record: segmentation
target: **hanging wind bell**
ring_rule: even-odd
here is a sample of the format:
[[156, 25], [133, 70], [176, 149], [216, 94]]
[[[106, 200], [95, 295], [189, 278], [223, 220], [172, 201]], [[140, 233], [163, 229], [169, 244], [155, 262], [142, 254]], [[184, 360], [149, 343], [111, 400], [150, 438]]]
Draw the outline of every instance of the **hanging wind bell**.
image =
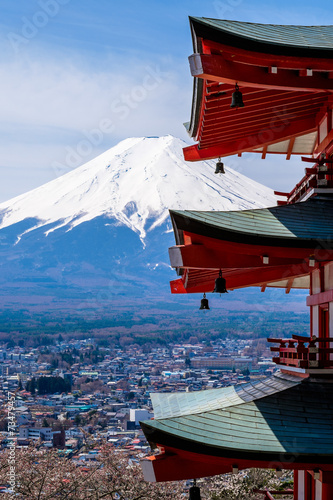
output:
[[213, 293], [228, 293], [226, 287], [226, 281], [222, 276], [222, 272], [221, 268], [219, 272], [219, 276], [215, 281], [215, 287], [213, 291]]
[[223, 174], [225, 173], [224, 169], [224, 165], [221, 161], [221, 159], [219, 156], [218, 162], [216, 164], [216, 169], [214, 173], [216, 174], [220, 174], [219, 173]]
[[189, 490], [189, 500], [201, 500], [200, 489], [200, 488], [196, 486], [196, 481], [195, 479], [193, 485]]
[[199, 309], [202, 310], [208, 310], [210, 309], [208, 299], [207, 300], [206, 295], [204, 292], [203, 297], [201, 300], [201, 304]]
[[244, 107], [243, 99], [242, 98], [242, 94], [239, 90], [239, 87], [237, 83], [236, 82], [235, 89], [235, 90], [232, 95], [232, 101], [230, 106], [231, 108], [240, 107]]

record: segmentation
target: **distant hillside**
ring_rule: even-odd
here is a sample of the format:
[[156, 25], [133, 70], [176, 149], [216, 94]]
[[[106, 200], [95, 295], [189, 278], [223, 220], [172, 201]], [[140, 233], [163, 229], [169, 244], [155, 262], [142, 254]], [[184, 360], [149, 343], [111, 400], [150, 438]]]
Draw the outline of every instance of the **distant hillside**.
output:
[[[227, 210], [244, 209], [276, 205], [276, 200], [272, 190], [226, 167], [225, 175], [214, 175], [215, 161], [188, 163], [184, 161], [182, 152], [185, 142], [171, 136], [127, 139], [81, 167], [40, 187], [0, 205], [0, 304], [3, 310], [26, 310], [28, 314], [36, 312], [96, 319], [108, 317], [116, 319], [121, 314], [135, 316], [145, 310], [158, 317], [161, 311], [194, 311], [199, 297], [175, 297], [170, 294], [169, 281], [177, 277], [169, 265], [168, 248], [175, 243], [167, 209]], [[264, 305], [268, 295], [257, 293], [253, 295], [238, 290], [223, 298], [223, 310], [239, 311], [253, 309], [253, 304], [259, 301]], [[302, 311], [303, 305], [296, 292], [294, 301]], [[222, 307], [219, 300], [217, 307]]]

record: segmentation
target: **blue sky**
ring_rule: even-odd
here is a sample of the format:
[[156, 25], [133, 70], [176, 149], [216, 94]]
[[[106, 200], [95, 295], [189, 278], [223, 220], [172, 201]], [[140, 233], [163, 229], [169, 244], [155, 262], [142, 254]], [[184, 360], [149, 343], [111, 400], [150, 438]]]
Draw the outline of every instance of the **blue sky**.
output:
[[[82, 164], [127, 137], [134, 136], [172, 134], [190, 142], [182, 125], [190, 116], [192, 85], [187, 58], [193, 52], [188, 19], [188, 15], [278, 24], [333, 24], [333, 10], [330, 1], [315, 2], [306, 0], [285, 1], [217, 0], [210, 1], [184, 0], [155, 1], [147, 0], [114, 1], [98, 0], [0, 0], [1, 13], [0, 24], [0, 202], [8, 199], [44, 183]], [[289, 190], [302, 175], [304, 166], [297, 158], [287, 162], [281, 156], [262, 161], [255, 155], [253, 158], [230, 158], [226, 163], [245, 174], [274, 188]]]

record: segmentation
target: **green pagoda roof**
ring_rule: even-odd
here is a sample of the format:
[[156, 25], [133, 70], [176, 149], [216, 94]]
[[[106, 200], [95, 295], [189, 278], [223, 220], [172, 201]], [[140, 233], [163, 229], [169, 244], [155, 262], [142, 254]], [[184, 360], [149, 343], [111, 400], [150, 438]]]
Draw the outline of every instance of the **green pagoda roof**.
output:
[[[197, 211], [170, 211], [174, 226], [177, 229], [218, 239], [244, 243], [287, 246], [310, 248], [324, 243], [326, 249], [333, 248], [333, 199], [320, 199], [312, 198], [305, 202], [262, 209], [235, 211], [211, 211], [207, 212]], [[177, 244], [182, 243], [178, 240]]]
[[279, 372], [266, 380], [224, 389], [209, 390], [196, 393], [172, 395], [165, 394], [153, 395], [155, 419], [140, 423], [149, 442], [183, 450], [212, 456], [261, 460], [278, 460], [281, 454], [292, 454], [297, 462], [333, 463], [333, 384], [331, 380], [310, 378], [304, 379]]
[[[290, 56], [297, 55], [291, 50], [302, 51], [304, 56], [307, 55], [312, 56], [314, 51], [317, 57], [331, 57], [332, 54], [328, 56], [328, 52], [333, 50], [333, 26], [329, 25], [323, 26], [306, 26], [286, 25], [264, 24], [206, 18], [190, 17], [191, 24], [193, 25], [196, 36], [200, 36], [211, 39], [215, 41], [243, 48], [247, 50], [257, 50], [260, 52], [268, 52], [273, 53], [277, 50], [281, 53], [285, 53]], [[265, 48], [266, 44], [268, 47], [267, 51]]]

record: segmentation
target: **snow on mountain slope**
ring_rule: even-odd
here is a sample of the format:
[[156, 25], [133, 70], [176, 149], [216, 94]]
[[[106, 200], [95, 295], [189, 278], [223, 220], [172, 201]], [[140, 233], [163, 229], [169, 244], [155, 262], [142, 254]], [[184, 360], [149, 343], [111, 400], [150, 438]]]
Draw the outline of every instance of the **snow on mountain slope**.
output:
[[168, 209], [223, 210], [246, 209], [276, 205], [276, 199], [272, 190], [227, 167], [225, 175], [214, 175], [215, 161], [208, 161], [189, 163], [184, 161], [182, 149], [187, 143], [169, 135], [162, 137], [147, 137], [126, 139], [99, 156], [76, 169], [38, 188], [0, 204], [1, 229], [29, 218], [38, 219], [38, 224], [29, 230], [56, 223], [50, 231], [65, 226], [70, 229], [82, 223], [103, 215], [113, 218], [135, 231], [143, 241], [147, 232], [163, 223], [168, 216]]

